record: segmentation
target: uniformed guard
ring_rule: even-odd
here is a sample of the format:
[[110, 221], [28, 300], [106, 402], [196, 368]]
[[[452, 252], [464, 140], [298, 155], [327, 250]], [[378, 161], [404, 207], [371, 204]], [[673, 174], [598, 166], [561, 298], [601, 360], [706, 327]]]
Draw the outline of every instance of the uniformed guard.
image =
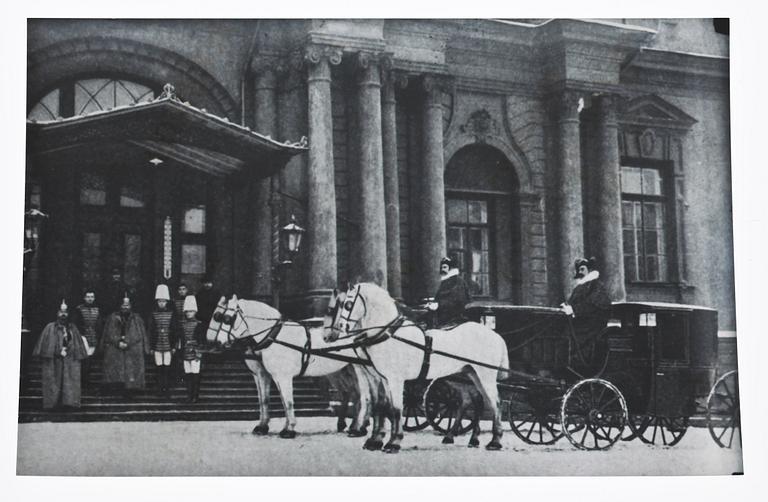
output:
[[188, 396], [188, 402], [196, 403], [199, 398], [200, 374], [202, 355], [201, 351], [205, 338], [206, 325], [196, 319], [198, 307], [195, 297], [190, 295], [186, 297], [184, 305], [184, 313], [185, 317], [181, 324], [181, 329], [182, 335], [179, 341], [179, 346], [182, 351], [184, 370]]
[[96, 298], [95, 291], [88, 289], [84, 293], [83, 302], [74, 309], [72, 322], [76, 325], [86, 342], [86, 349], [89, 357], [83, 360], [81, 366], [81, 371], [83, 386], [85, 386], [90, 368], [90, 362], [94, 354], [100, 338], [103, 325], [103, 320], [100, 307], [96, 303]]
[[151, 347], [158, 372], [158, 381], [159, 393], [164, 397], [169, 397], [169, 383], [172, 358], [172, 351], [175, 344], [176, 322], [174, 311], [171, 307], [169, 290], [167, 285], [161, 284], [156, 287], [155, 296], [156, 304], [148, 320], [148, 328]]

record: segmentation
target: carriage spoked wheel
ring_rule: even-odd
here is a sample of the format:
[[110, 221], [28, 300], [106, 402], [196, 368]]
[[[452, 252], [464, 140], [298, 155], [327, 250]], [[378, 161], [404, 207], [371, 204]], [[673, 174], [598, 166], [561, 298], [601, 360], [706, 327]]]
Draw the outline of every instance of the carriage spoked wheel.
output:
[[535, 411], [530, 413], [524, 414], [517, 413], [509, 418], [510, 425], [515, 435], [528, 444], [541, 445], [551, 445], [558, 441], [563, 435], [561, 424], [559, 418], [556, 414], [549, 414]]
[[712, 388], [707, 399], [707, 412], [708, 428], [713, 439], [721, 448], [731, 448], [734, 443], [734, 436], [738, 433], [738, 440], [741, 445], [740, 410], [738, 380], [738, 372], [734, 370], [721, 376]]
[[412, 432], [421, 430], [430, 425], [425, 416], [423, 405], [423, 396], [425, 391], [426, 385], [420, 382], [408, 382], [404, 391], [403, 422], [403, 430], [406, 432]]
[[688, 429], [689, 421], [688, 417], [684, 416], [674, 417], [668, 417], [652, 415], [634, 416], [628, 421], [629, 427], [632, 432], [631, 438], [638, 437], [643, 442], [647, 444], [659, 444], [665, 446], [674, 446], [682, 439]]
[[[482, 411], [482, 399], [476, 391], [474, 392], [465, 384], [447, 381], [442, 379], [436, 379], [429, 385], [424, 397], [424, 404], [426, 419], [433, 428], [442, 434], [446, 434], [456, 426], [455, 435], [462, 435], [472, 430], [479, 422]], [[456, 420], [460, 421], [457, 425]]]
[[564, 395], [561, 408], [561, 423], [563, 432], [570, 442], [578, 448], [586, 450], [601, 450], [609, 448], [620, 439], [628, 418], [628, 414], [625, 399], [619, 390], [612, 384], [602, 379], [595, 378], [580, 381], [571, 387]]

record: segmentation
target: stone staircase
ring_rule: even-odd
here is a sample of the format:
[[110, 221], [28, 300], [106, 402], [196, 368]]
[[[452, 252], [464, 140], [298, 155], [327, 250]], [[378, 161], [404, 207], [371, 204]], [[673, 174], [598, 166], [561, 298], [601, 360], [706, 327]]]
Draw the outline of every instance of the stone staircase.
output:
[[[100, 386], [102, 373], [100, 360], [94, 358], [83, 392], [81, 408], [66, 410], [42, 410], [40, 365], [39, 361], [30, 361], [27, 366], [26, 377], [20, 382], [19, 423], [42, 422], [212, 420], [257, 420], [259, 415], [259, 398], [256, 386], [241, 357], [231, 354], [207, 355], [202, 368], [199, 401], [195, 403], [186, 403], [186, 388], [181, 370], [176, 371], [169, 398], [159, 396], [154, 363], [146, 366], [146, 388], [129, 398], [123, 397], [119, 391], [101, 391]], [[295, 378], [294, 383], [295, 408], [297, 416], [330, 416], [329, 391], [325, 378]], [[270, 416], [284, 416], [284, 410], [276, 387], [273, 382], [269, 398]]]

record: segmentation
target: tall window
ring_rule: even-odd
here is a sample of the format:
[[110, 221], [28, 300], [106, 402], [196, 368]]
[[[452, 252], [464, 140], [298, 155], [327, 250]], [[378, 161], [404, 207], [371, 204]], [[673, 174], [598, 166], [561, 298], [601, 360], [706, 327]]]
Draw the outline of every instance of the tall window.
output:
[[481, 296], [491, 296], [489, 205], [487, 200], [480, 200], [449, 198], [446, 201], [447, 225], [447, 240], [449, 256], [458, 260], [460, 270], [471, 289], [471, 294]]
[[189, 206], [184, 209], [182, 224], [181, 267], [181, 273], [184, 275], [204, 275], [207, 271], [206, 220], [206, 208], [203, 204], [194, 206]]
[[29, 120], [48, 121], [55, 120], [59, 117], [68, 117], [95, 112], [152, 100], [156, 93], [151, 87], [128, 80], [107, 78], [94, 78], [67, 82], [52, 90], [33, 106], [28, 114]]
[[667, 245], [668, 227], [666, 223], [666, 194], [661, 169], [648, 167], [622, 166], [621, 171], [622, 208], [625, 275], [630, 282], [667, 282], [669, 278], [669, 267]]

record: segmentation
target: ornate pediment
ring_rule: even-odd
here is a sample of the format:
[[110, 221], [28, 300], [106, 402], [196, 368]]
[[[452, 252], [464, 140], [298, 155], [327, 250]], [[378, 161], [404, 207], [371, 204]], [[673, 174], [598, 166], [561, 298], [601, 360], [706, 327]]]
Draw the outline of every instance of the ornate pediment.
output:
[[653, 95], [648, 95], [633, 99], [625, 103], [620, 110], [620, 122], [629, 125], [638, 125], [643, 127], [684, 129], [688, 129], [698, 121], [677, 107], [657, 96]]
[[485, 143], [489, 136], [498, 136], [500, 133], [500, 128], [498, 122], [491, 117], [490, 113], [487, 110], [483, 109], [472, 113], [466, 123], [459, 127], [462, 133], [473, 135], [477, 143]]

